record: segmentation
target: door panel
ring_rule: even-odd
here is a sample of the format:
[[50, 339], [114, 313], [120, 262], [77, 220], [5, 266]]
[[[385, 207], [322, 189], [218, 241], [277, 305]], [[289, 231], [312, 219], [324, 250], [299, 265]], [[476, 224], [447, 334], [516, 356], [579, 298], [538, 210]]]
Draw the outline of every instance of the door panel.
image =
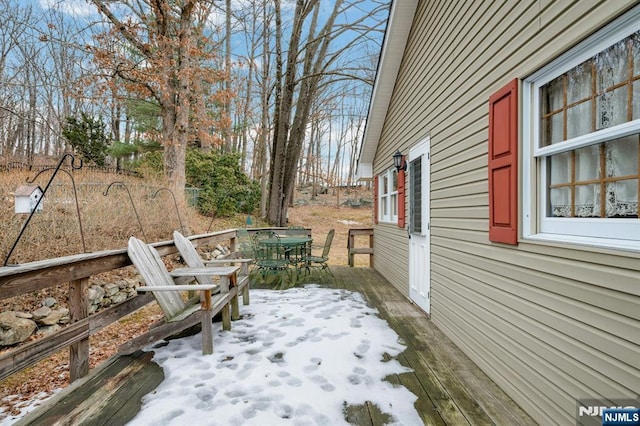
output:
[[430, 248], [429, 201], [430, 187], [429, 138], [428, 138], [410, 150], [408, 170], [409, 181], [409, 295], [412, 301], [427, 313], [430, 313]]

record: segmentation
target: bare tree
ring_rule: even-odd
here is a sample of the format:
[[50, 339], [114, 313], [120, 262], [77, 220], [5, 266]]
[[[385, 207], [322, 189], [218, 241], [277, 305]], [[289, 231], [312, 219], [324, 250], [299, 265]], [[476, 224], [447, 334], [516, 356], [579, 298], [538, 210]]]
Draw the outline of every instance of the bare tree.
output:
[[[205, 139], [211, 137], [206, 131], [212, 123], [203, 123], [208, 116], [205, 111], [196, 110], [204, 102], [198, 102], [198, 97], [203, 95], [201, 81], [208, 81], [211, 74], [219, 78], [218, 74], [203, 65], [209, 57], [210, 40], [203, 40], [203, 26], [210, 12], [211, 4], [194, 0], [171, 1], [167, 0], [120, 1], [116, 3], [127, 8], [128, 13], [136, 18], [120, 19], [112, 9], [113, 1], [91, 0], [113, 28], [109, 36], [119, 40], [121, 47], [134, 52], [135, 56], [123, 55], [119, 49], [108, 50], [95, 45], [95, 53], [102, 66], [127, 84], [131, 91], [138, 91], [139, 97], [151, 97], [160, 107], [162, 123], [161, 139], [164, 149], [165, 176], [171, 189], [180, 202], [184, 203], [186, 149], [191, 137]], [[189, 130], [195, 128], [195, 135]]]
[[[363, 1], [352, 1], [336, 0], [324, 23], [319, 23], [321, 2], [317, 0], [297, 0], [285, 59], [280, 43], [282, 35], [282, 28], [280, 24], [279, 0], [276, 0], [276, 91], [274, 113], [274, 127], [269, 185], [269, 197], [267, 219], [272, 225], [282, 226], [286, 224], [288, 207], [293, 195], [296, 170], [306, 133], [314, 97], [324, 89], [338, 81], [359, 78], [348, 66], [340, 67], [339, 60], [365, 39], [382, 24], [381, 20], [374, 19], [377, 13], [387, 8], [388, 4], [381, 4], [345, 23], [337, 23], [338, 16], [347, 16], [357, 7], [363, 5]], [[350, 32], [355, 32], [354, 36], [344, 44], [338, 47], [336, 41]], [[286, 71], [282, 71], [286, 61]]]
[[[217, 146], [241, 153], [241, 166], [262, 185], [261, 214], [275, 224], [284, 224], [296, 182], [313, 182], [315, 188], [331, 181], [331, 175], [350, 181], [358, 143], [347, 128], [333, 134], [341, 126], [357, 126], [365, 114], [371, 88], [383, 25], [390, 0], [251, 0], [240, 2], [213, 0], [90, 0], [105, 19], [95, 23], [95, 15], [83, 15], [69, 21], [63, 0], [47, 2], [47, 6], [24, 6], [22, 0], [0, 0], [0, 154], [59, 155], [65, 148], [65, 141], [58, 136], [66, 117], [82, 112], [105, 117], [114, 139], [126, 143], [142, 137], [163, 142], [166, 178], [177, 197], [183, 196], [185, 149], [190, 145], [210, 150]], [[162, 126], [156, 133], [140, 127], [143, 118], [131, 108], [132, 104], [159, 107]], [[340, 125], [342, 113], [359, 115]]]
[[[2, 31], [0, 31], [0, 70], [2, 79], [0, 81], [0, 119], [2, 117], [3, 153], [10, 155], [29, 155], [33, 151], [29, 148], [31, 144], [28, 138], [33, 137], [31, 121], [33, 114], [30, 108], [34, 101], [28, 101], [34, 97], [35, 83], [33, 74], [34, 66], [33, 66], [35, 50], [33, 41], [27, 40], [24, 36], [32, 22], [32, 12], [30, 7], [24, 8], [16, 7], [8, 0], [1, 0], [0, 5], [0, 19], [2, 23]], [[31, 83], [34, 87], [30, 88], [26, 85]], [[13, 64], [8, 64], [11, 57]]]

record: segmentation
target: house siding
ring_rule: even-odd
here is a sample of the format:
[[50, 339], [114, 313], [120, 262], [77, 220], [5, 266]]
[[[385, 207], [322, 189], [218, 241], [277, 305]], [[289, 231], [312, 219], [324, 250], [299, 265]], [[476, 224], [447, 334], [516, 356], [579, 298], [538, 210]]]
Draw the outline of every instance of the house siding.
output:
[[[636, 396], [640, 393], [640, 253], [580, 247], [566, 244], [536, 243], [521, 240], [516, 248], [488, 242], [489, 219], [487, 154], [489, 96], [513, 78], [523, 79], [624, 12], [638, 1], [440, 1], [420, 1], [374, 160], [375, 174], [389, 167], [396, 148], [405, 153], [414, 145], [430, 135], [431, 318], [460, 348], [539, 423], [575, 423], [576, 398]], [[395, 286], [408, 295], [408, 275], [406, 258], [408, 245], [406, 230], [380, 223], [375, 229], [375, 267]]]
[[406, 239], [406, 230], [400, 229], [396, 224], [377, 224], [374, 231], [375, 237], [374, 250], [375, 268], [396, 288], [403, 294], [408, 294], [409, 290], [408, 283], [408, 245]]

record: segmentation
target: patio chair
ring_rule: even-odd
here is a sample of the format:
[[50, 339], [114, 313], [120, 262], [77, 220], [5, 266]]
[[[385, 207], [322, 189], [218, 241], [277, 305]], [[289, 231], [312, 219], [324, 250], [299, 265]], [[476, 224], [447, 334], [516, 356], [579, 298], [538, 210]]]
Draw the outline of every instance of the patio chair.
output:
[[289, 263], [279, 242], [279, 236], [273, 231], [257, 231], [253, 236], [255, 258], [256, 260], [255, 265], [257, 270], [262, 273], [263, 279], [269, 273], [279, 273], [284, 271], [288, 271]]
[[[137, 292], [152, 292], [165, 317], [163, 323], [129, 342], [128, 349], [134, 350], [156, 341], [176, 334], [201, 322], [202, 346], [203, 355], [213, 353], [212, 319], [215, 314], [222, 313], [223, 328], [227, 330], [231, 328], [229, 309], [231, 295], [229, 291], [228, 283], [240, 268], [234, 267], [217, 268], [215, 271], [208, 267], [205, 272], [200, 268], [184, 268], [170, 272], [166, 268], [159, 254], [155, 248], [134, 237], [130, 237], [128, 245], [128, 255], [140, 274], [145, 285], [137, 288]], [[216, 275], [222, 277], [219, 284], [180, 285], [176, 283], [173, 277], [181, 276], [194, 277], [200, 274], [208, 276]], [[182, 295], [185, 291], [200, 291], [200, 297], [185, 300]]]
[[[304, 258], [311, 253], [309, 253], [310, 247], [306, 247], [302, 248], [298, 247], [288, 247], [284, 249], [285, 256], [294, 267], [299, 268], [304, 261]], [[310, 235], [310, 233], [304, 226], [293, 225], [289, 226], [286, 232], [286, 237], [293, 238], [308, 238]]]
[[253, 240], [251, 235], [246, 228], [238, 228], [236, 231], [237, 245], [237, 249], [234, 255], [239, 258], [255, 258], [254, 247]]
[[264, 240], [268, 240], [279, 239], [278, 235], [275, 231], [269, 230], [261, 230], [255, 232], [251, 237], [253, 249], [254, 258], [256, 259], [256, 264], [258, 259], [265, 256], [264, 252], [266, 247], [266, 246], [260, 244], [260, 242]]
[[322, 250], [321, 254], [317, 255], [313, 255], [313, 249], [319, 247], [312, 247], [312, 253], [306, 257], [304, 266], [308, 272], [312, 268], [319, 268], [321, 271], [326, 272], [333, 276], [333, 274], [328, 265], [329, 256], [329, 252], [335, 232], [332, 228], [327, 234], [324, 245], [320, 246]]
[[[243, 305], [249, 305], [249, 277], [247, 264], [254, 261], [251, 259], [246, 259], [232, 258], [220, 260], [207, 260], [202, 258], [190, 240], [177, 231], [174, 231], [173, 235], [174, 243], [188, 267], [193, 268], [204, 268], [210, 266], [232, 266], [235, 264], [240, 264], [240, 269], [236, 282], [231, 282], [231, 318], [235, 320], [239, 318], [239, 313], [238, 294], [243, 293]], [[196, 280], [201, 284], [213, 284], [211, 276], [201, 275], [197, 275]]]

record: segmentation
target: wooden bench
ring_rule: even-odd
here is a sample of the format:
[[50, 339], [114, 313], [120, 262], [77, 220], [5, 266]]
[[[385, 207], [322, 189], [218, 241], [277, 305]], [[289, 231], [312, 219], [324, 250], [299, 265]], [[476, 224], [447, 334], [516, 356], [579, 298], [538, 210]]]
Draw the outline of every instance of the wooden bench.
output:
[[[165, 316], [164, 321], [143, 335], [133, 339], [119, 348], [119, 352], [132, 352], [158, 340], [168, 337], [195, 325], [200, 321], [201, 327], [203, 355], [213, 353], [212, 319], [215, 314], [222, 313], [223, 329], [228, 330], [231, 326], [229, 312], [232, 297], [238, 293], [236, 289], [233, 293], [230, 289], [236, 281], [236, 274], [240, 267], [202, 268], [180, 268], [169, 273], [156, 249], [134, 237], [130, 237], [128, 248], [129, 257], [138, 270], [145, 284], [137, 289], [138, 292], [152, 292]], [[208, 277], [209, 282], [205, 284], [190, 284], [184, 285], [176, 284], [174, 277], [198, 277], [202, 275]], [[199, 291], [199, 298], [184, 299], [182, 295], [186, 291]], [[211, 276], [221, 277], [219, 283], [212, 283]]]

